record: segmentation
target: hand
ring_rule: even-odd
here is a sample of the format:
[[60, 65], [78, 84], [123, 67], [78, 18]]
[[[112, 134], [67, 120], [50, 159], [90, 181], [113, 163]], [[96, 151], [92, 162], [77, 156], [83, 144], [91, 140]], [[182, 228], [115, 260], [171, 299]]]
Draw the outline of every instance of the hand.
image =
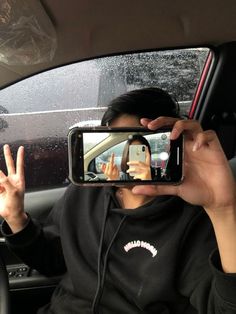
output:
[[129, 170], [128, 168], [127, 173], [129, 173], [131, 176], [131, 172], [134, 179], [148, 180], [150, 180], [152, 179], [151, 172], [151, 158], [147, 147], [145, 147], [145, 152], [146, 158], [145, 162], [137, 161], [130, 161], [127, 163], [129, 166]]
[[117, 166], [114, 162], [115, 155], [112, 152], [110, 160], [107, 164], [103, 164], [101, 168], [105, 175], [106, 175], [108, 181], [109, 180], [118, 180], [120, 179], [120, 175], [119, 170]]
[[220, 256], [223, 271], [227, 273], [236, 273], [236, 249], [235, 245], [236, 239], [236, 189], [234, 177], [219, 141], [214, 131], [203, 131], [198, 122], [191, 120], [182, 121], [172, 118], [161, 117], [152, 121], [146, 119], [142, 119], [143, 125], [151, 129], [158, 128], [162, 126], [173, 125], [173, 129], [171, 133], [171, 139], [176, 139], [182, 131], [185, 135], [184, 162], [184, 171], [185, 178], [182, 184], [178, 186], [164, 186], [134, 187], [133, 193], [152, 195], [159, 195], [163, 194], [172, 195], [178, 195], [186, 201], [190, 203], [203, 206], [211, 221], [214, 229]]
[[189, 203], [203, 206], [209, 215], [214, 215], [215, 212], [235, 208], [236, 200], [236, 195], [235, 182], [227, 160], [219, 141], [214, 131], [203, 131], [200, 125], [197, 121], [189, 120], [179, 120], [175, 118], [161, 117], [153, 121], [142, 119], [141, 121], [144, 126], [154, 130], [160, 127], [173, 125], [171, 139], [176, 139], [183, 131], [185, 136], [184, 159], [184, 182], [178, 186], [168, 185], [138, 186], [134, 187], [133, 192], [137, 194], [156, 195], [175, 195], [179, 196]]
[[24, 167], [24, 147], [19, 147], [17, 154], [16, 168], [12, 157], [10, 149], [8, 145], [4, 145], [4, 155], [7, 168], [8, 175], [7, 176], [0, 170], [0, 215], [5, 219], [12, 231], [12, 232], [16, 232], [22, 229], [27, 219], [27, 216], [24, 212], [24, 194], [25, 190]]

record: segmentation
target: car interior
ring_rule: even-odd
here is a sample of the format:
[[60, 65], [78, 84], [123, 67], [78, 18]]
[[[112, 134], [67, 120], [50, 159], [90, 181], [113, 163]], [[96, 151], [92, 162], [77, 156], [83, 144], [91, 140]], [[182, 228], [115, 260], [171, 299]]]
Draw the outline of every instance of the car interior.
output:
[[[26, 157], [25, 166], [26, 180], [25, 211], [43, 224], [55, 203], [62, 195], [70, 182], [68, 178], [68, 160], [67, 135], [70, 127], [79, 122], [79, 126], [98, 125], [108, 101], [121, 93], [131, 89], [154, 86], [164, 88], [176, 98], [185, 118], [199, 120], [204, 129], [212, 129], [216, 131], [232, 169], [236, 172], [235, 152], [236, 148], [236, 102], [235, 98], [236, 82], [236, 2], [232, 0], [225, 2], [219, 0], [179, 1], [163, 1], [159, 0], [141, 1], [83, 1], [79, 0], [63, 1], [44, 0], [38, 1], [25, 0], [19, 1], [1, 0], [0, 7], [0, 170], [6, 171], [2, 148], [5, 143], [10, 143], [14, 157], [19, 145], [25, 145]], [[35, 314], [39, 307], [47, 303], [61, 277], [47, 278], [25, 264], [8, 250], [4, 238], [0, 236], [0, 314]], [[103, 152], [98, 149], [97, 153], [89, 152], [87, 166]], [[59, 93], [63, 99], [63, 105], [57, 98]], [[95, 78], [99, 71], [100, 79]], [[64, 72], [67, 67], [70, 72]], [[172, 72], [172, 79], [168, 76]]]

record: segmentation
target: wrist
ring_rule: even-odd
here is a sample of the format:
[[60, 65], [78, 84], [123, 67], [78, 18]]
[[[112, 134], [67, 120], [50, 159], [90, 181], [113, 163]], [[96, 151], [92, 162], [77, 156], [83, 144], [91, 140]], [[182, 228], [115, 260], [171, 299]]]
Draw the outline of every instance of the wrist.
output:
[[221, 262], [222, 268], [225, 273], [236, 273], [236, 249], [235, 245], [236, 239], [236, 214], [235, 210], [231, 210], [231, 206], [228, 210], [225, 210], [225, 214], [223, 211], [211, 217], [210, 216], [215, 233], [217, 242], [220, 255]]
[[206, 208], [205, 209], [209, 216], [211, 220], [216, 220], [216, 221], [220, 220], [221, 222], [225, 220], [234, 219], [232, 220], [236, 219], [236, 204], [234, 205], [230, 205], [219, 208], [212, 209]]
[[28, 219], [27, 213], [23, 212], [16, 215], [9, 217], [5, 218], [6, 223], [7, 223], [10, 228], [12, 232], [12, 233], [16, 233], [22, 230], [25, 226]]

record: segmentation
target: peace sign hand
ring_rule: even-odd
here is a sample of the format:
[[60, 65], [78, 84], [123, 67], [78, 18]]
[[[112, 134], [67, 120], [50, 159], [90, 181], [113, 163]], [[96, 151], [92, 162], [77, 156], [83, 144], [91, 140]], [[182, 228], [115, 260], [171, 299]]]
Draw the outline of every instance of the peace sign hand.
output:
[[9, 145], [4, 145], [4, 156], [7, 168], [8, 175], [5, 175], [0, 169], [0, 214], [6, 221], [11, 229], [13, 233], [20, 231], [24, 226], [27, 219], [27, 216], [24, 211], [24, 197], [25, 189], [24, 166], [24, 147], [20, 146], [17, 153], [16, 168], [11, 154]]

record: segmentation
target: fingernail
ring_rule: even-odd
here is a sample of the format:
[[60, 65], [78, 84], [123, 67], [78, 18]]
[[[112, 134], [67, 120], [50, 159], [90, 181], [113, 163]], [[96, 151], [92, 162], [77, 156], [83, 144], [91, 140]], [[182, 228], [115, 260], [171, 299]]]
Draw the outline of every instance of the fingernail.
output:
[[143, 188], [139, 187], [135, 187], [132, 189], [132, 193], [135, 194], [142, 194], [143, 190]]
[[156, 130], [155, 122], [152, 121], [148, 123], [148, 128], [152, 130]]
[[140, 190], [136, 187], [135, 186], [132, 190], [133, 193], [136, 194], [138, 192], [137, 189]]
[[195, 143], [194, 144], [192, 150], [194, 152], [198, 150], [199, 150], [200, 146], [201, 145], [197, 142]]
[[170, 140], [173, 140], [177, 138], [175, 137], [179, 134], [178, 133], [176, 129], [172, 129], [170, 136]]

